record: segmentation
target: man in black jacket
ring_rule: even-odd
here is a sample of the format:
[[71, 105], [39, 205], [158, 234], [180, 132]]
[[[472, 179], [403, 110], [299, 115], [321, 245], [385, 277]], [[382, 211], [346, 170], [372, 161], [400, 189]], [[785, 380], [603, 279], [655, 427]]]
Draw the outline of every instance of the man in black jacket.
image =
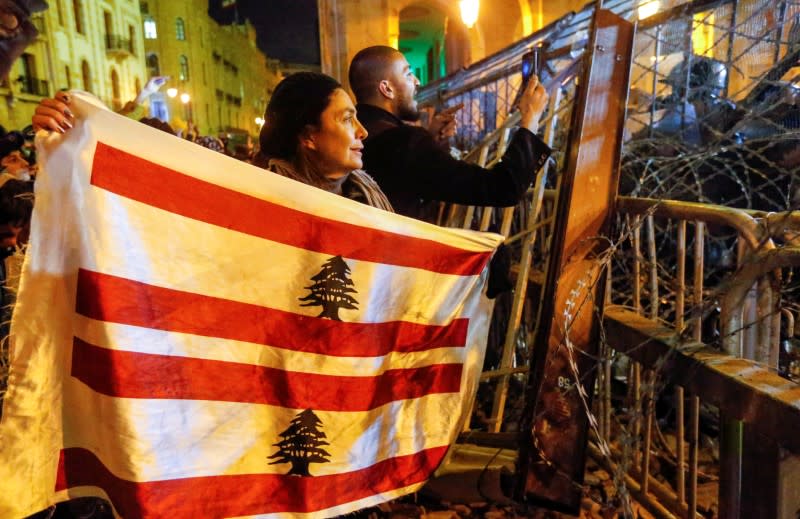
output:
[[418, 120], [420, 116], [414, 96], [419, 84], [404, 56], [392, 47], [374, 46], [362, 50], [354, 57], [349, 70], [350, 85], [356, 97], [358, 118], [368, 131], [363, 158], [364, 168], [378, 183], [398, 213], [421, 219], [430, 219], [429, 201], [441, 201], [472, 205], [504, 207], [514, 205], [519, 201], [550, 154], [550, 149], [534, 134], [547, 102], [547, 93], [534, 76], [520, 100], [521, 123], [500, 162], [490, 169], [454, 159], [428, 130], [403, 122]]

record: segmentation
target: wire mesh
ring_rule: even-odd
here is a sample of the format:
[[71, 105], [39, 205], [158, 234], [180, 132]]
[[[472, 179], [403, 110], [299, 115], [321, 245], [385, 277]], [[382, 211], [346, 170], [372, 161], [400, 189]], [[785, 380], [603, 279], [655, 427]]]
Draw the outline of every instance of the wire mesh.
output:
[[[641, 22], [637, 32], [631, 78], [628, 115], [621, 165], [620, 195], [699, 202], [764, 212], [789, 211], [797, 209], [800, 149], [800, 1], [734, 0], [730, 1], [685, 3], [663, 15]], [[636, 308], [639, 299], [645, 307], [664, 301], [653, 317], [675, 323], [676, 246], [675, 221], [657, 221], [653, 237], [655, 252], [650, 258], [635, 252], [633, 247], [622, 249], [614, 264], [614, 303]], [[703, 292], [695, 295], [690, 286], [686, 294], [688, 305], [682, 318], [702, 319], [703, 329], [697, 337], [710, 344], [719, 344], [719, 331], [714, 317], [720, 312], [716, 297], [724, 286], [719, 285], [745, 263], [753, 250], [743, 249], [737, 233], [728, 226], [710, 225], [702, 230]], [[789, 270], [782, 280], [780, 299], [785, 308], [797, 309], [796, 276]], [[699, 236], [691, 224], [686, 235], [689, 265], [698, 257], [693, 245]], [[658, 277], [651, 286], [645, 282], [645, 272], [633, 272], [637, 266], [652, 266]], [[792, 338], [783, 333], [784, 345], [790, 349]], [[784, 373], [793, 359], [780, 360]], [[632, 280], [636, 280], [641, 294], [632, 290]], [[745, 312], [752, 312], [752, 302], [745, 302]], [[778, 246], [788, 240], [777, 237]]]
[[[795, 210], [800, 202], [798, 171], [800, 164], [800, 2], [771, 0], [663, 1], [605, 2], [603, 6], [631, 19], [656, 6], [655, 16], [640, 22], [634, 44], [627, 119], [621, 161], [620, 194], [644, 198], [688, 201], [746, 210], [755, 228], [763, 230], [766, 212]], [[663, 325], [674, 327], [681, 340], [720, 347], [720, 300], [735, 274], [767, 245], [767, 235], [750, 243], [735, 224], [721, 223], [717, 217], [661, 216], [620, 212], [606, 304], [627, 307]], [[551, 52], [548, 63], [557, 71], [585, 53], [593, 4], [490, 60], [492, 73], [477, 66], [459, 79], [458, 74], [437, 97], [447, 106], [465, 101], [464, 126], [456, 142], [463, 149], [473, 148], [507, 117], [520, 82], [519, 61], [525, 50], [541, 43]], [[677, 454], [676, 417], [678, 403], [666, 404], [664, 394], [673, 399], [662, 378], [666, 359], [659, 359], [652, 378], [637, 390], [658, 400], [650, 439], [651, 455], [674, 467], [675, 511], [685, 513], [698, 502], [689, 480], [697, 475], [697, 441], [713, 456], [699, 467], [700, 485], [717, 485], [719, 409], [689, 396], [704, 430], [695, 425], [681, 433], [681, 455]], [[603, 389], [596, 409], [606, 438], [614, 438], [617, 489], [623, 506], [628, 475], [642, 469], [643, 411], [632, 396], [619, 393], [621, 387], [633, 388], [629, 358], [607, 347], [596, 363]], [[743, 303], [743, 344], [757, 345], [760, 337], [780, 338], [780, 363], [762, 363], [764, 369], [800, 377], [800, 344], [795, 338], [794, 317], [800, 307], [796, 273], [790, 268], [780, 273], [768, 309], [759, 310], [759, 285]], [[566, 90], [556, 109], [560, 124], [553, 133], [554, 162], [548, 186], [556, 189], [569, 144], [571, 112], [575, 90]], [[529, 358], [539, 293], [529, 291], [516, 348], [514, 366], [524, 366]], [[511, 432], [518, 421], [522, 399], [513, 387], [522, 387], [526, 374], [514, 374], [502, 429]], [[553, 208], [546, 205], [537, 224], [544, 235], [536, 241], [532, 270], [543, 271], [547, 255], [547, 219]], [[488, 405], [494, 387], [488, 382], [481, 389], [474, 428], [491, 427]], [[777, 247], [797, 244], [800, 226], [793, 220], [771, 234]], [[505, 327], [495, 326], [488, 345], [486, 369], [495, 369]], [[532, 201], [524, 199], [516, 209], [510, 236], [523, 232]], [[495, 321], [510, 311], [510, 295], [496, 304]], [[513, 259], [520, 258], [519, 242], [511, 241]], [[504, 60], [507, 74], [498, 77], [496, 65]], [[773, 334], [758, 335], [771, 325]]]

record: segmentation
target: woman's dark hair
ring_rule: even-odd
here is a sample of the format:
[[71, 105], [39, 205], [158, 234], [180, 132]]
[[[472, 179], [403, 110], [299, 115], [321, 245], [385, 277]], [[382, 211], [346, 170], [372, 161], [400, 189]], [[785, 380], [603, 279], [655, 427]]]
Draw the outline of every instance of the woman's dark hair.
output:
[[299, 139], [308, 126], [319, 126], [322, 113], [328, 105], [332, 92], [342, 87], [335, 79], [323, 74], [311, 72], [300, 72], [288, 76], [278, 84], [271, 97], [265, 112], [265, 122], [260, 133], [259, 144], [263, 162], [272, 158], [282, 159], [297, 164], [299, 150]]

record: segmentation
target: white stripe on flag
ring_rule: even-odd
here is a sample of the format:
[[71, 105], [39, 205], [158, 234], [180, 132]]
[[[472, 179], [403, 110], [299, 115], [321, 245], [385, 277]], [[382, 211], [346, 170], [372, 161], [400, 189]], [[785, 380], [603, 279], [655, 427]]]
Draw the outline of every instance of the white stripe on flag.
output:
[[[192, 477], [261, 473], [286, 474], [290, 465], [270, 463], [269, 457], [278, 450], [273, 445], [300, 410], [261, 405], [206, 401], [125, 399], [99, 395], [75, 380], [65, 386], [65, 404], [75, 411], [64, 418], [64, 447], [89, 447], [115, 476], [132, 481], [154, 481]], [[460, 394], [448, 394], [396, 402], [369, 412], [315, 412], [322, 422], [329, 444], [323, 447], [331, 454], [329, 463], [314, 463], [309, 468], [314, 476], [347, 472], [367, 467], [388, 458], [416, 453], [426, 448], [449, 445], [450, 419], [441, 411], [459, 408]], [[118, 442], [125, 438], [125, 456], [121, 458]], [[424, 436], [418, 429], [425, 423]], [[85, 420], [86, 415], [94, 417], [92, 421]]]
[[[298, 299], [310, 293], [304, 288], [313, 283], [310, 278], [318, 273], [330, 256], [232, 231], [222, 230], [215, 226], [161, 210], [91, 187], [86, 216], [96, 227], [86, 227], [81, 262], [89, 269], [156, 285], [274, 308], [312, 316], [319, 314], [319, 307], [302, 307]], [[477, 277], [442, 274], [414, 268], [381, 264], [344, 258], [350, 268], [358, 303], [358, 310], [342, 310], [345, 321], [378, 322], [400, 320], [430, 324], [443, 324], [452, 320], [462, 298], [478, 281]], [[107, 220], [120, 222], [114, 235], [103, 231]], [[153, 261], [153, 251], [169, 257], [169, 261]]]

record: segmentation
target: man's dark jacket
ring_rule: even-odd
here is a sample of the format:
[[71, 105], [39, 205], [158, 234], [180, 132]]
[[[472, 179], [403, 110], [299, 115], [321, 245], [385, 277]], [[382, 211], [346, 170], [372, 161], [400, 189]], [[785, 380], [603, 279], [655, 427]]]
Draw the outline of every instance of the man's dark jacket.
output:
[[377, 182], [399, 214], [425, 219], [429, 201], [441, 201], [472, 205], [501, 207], [512, 206], [519, 201], [550, 154], [550, 149], [536, 135], [524, 128], [517, 130], [500, 162], [490, 169], [455, 159], [435, 141], [431, 134], [423, 128], [405, 124], [391, 113], [372, 105], [357, 104], [358, 118], [368, 131], [363, 157], [364, 168]]

